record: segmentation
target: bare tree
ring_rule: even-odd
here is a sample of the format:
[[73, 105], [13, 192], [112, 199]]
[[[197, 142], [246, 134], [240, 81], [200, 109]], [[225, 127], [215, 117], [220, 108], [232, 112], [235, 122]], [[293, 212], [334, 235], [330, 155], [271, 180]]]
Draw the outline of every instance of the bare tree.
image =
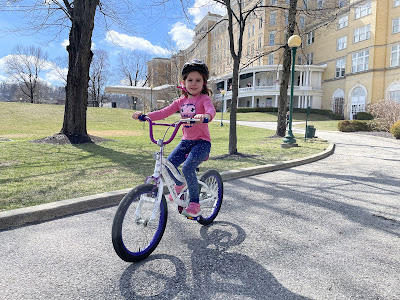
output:
[[[126, 84], [130, 86], [145, 86], [147, 82], [147, 67], [146, 62], [150, 60], [150, 55], [137, 51], [130, 51], [128, 52], [124, 52], [119, 54], [118, 61], [118, 69], [121, 75], [120, 80]], [[131, 105], [132, 109], [135, 109], [139, 99], [133, 96], [131, 98], [132, 103]]]
[[[259, 0], [251, 2], [249, 5], [245, 6], [245, 0], [239, 0], [235, 1], [227, 0], [213, 0], [225, 6], [227, 10], [228, 29], [230, 52], [233, 62], [232, 94], [232, 98], [230, 112], [229, 152], [230, 155], [238, 153], [237, 148], [237, 133], [236, 129], [237, 119], [237, 107], [239, 84], [239, 74], [243, 50], [243, 36], [245, 31], [246, 23], [251, 15], [256, 11], [262, 8], [271, 7], [271, 5], [264, 5], [264, 1]], [[236, 26], [237, 31], [233, 30]]]
[[52, 61], [53, 65], [53, 70], [56, 77], [66, 85], [67, 83], [68, 63], [68, 57], [58, 57]]
[[35, 103], [36, 101], [35, 97], [37, 90], [40, 72], [44, 68], [46, 64], [47, 54], [39, 47], [32, 46], [26, 47], [18, 45], [12, 50], [12, 55], [7, 57], [5, 61], [5, 70], [8, 75], [13, 78], [17, 81], [21, 90], [23, 94], [29, 97], [31, 103]]
[[98, 11], [107, 27], [106, 19], [112, 22], [119, 22], [118, 15], [115, 11], [118, 7], [118, 12], [125, 13], [132, 11], [133, 4], [129, 5], [129, 1], [119, 1], [115, 3], [111, 0], [106, 1], [94, 0], [65, 0], [61, 1], [51, 0], [40, 1], [14, 0], [12, 7], [8, 3], [0, 5], [0, 11], [5, 10], [26, 13], [26, 20], [29, 25], [29, 29], [38, 31], [51, 28], [59, 31], [54, 34], [59, 34], [65, 28], [69, 28], [69, 44], [66, 48], [68, 53], [68, 69], [66, 89], [66, 98], [63, 124], [60, 134], [66, 135], [72, 143], [79, 143], [90, 142], [91, 140], [87, 133], [87, 114], [89, 71], [93, 55], [91, 49], [96, 11]]
[[92, 62], [90, 66], [89, 92], [93, 106], [100, 107], [103, 105], [103, 101], [106, 97], [103, 91], [107, 82], [109, 65], [109, 58], [108, 53], [104, 50], [94, 50], [94, 54]]
[[[276, 134], [277, 135], [282, 137], [285, 136], [286, 130], [286, 123], [287, 101], [287, 94], [290, 75], [291, 67], [291, 61], [292, 59], [291, 50], [287, 43], [285, 43], [284, 47], [282, 69], [282, 74], [280, 86], [280, 91], [278, 107], [278, 116]], [[290, 5], [289, 9], [288, 20], [287, 32], [288, 37], [292, 36], [295, 32], [296, 24], [297, 4], [298, 0], [290, 0]]]

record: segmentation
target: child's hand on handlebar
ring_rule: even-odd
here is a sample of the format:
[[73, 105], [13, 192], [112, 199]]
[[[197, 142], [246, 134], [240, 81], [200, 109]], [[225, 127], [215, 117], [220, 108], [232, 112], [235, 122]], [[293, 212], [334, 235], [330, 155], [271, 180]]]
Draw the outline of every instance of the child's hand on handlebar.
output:
[[205, 118], [210, 119], [210, 116], [207, 114], [198, 114], [196, 115], [192, 118], [197, 119], [198, 119], [200, 123], [203, 123]]
[[139, 111], [135, 111], [137, 112], [133, 113], [132, 118], [136, 120], [140, 117], [139, 116], [143, 114], [143, 112]]

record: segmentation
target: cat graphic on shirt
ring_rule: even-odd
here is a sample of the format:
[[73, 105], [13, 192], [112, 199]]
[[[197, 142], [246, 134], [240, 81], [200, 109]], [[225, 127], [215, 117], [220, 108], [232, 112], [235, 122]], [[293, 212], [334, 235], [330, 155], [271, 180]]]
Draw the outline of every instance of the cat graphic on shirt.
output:
[[[193, 118], [196, 114], [196, 112], [195, 105], [193, 104], [188, 103], [181, 106], [180, 113], [182, 118]], [[191, 127], [195, 124], [185, 124], [184, 127]]]

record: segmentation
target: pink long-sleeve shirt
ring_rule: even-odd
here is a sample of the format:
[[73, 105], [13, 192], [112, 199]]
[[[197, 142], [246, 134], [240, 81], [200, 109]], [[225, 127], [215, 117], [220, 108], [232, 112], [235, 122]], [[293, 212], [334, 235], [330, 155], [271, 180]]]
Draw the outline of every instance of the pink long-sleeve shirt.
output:
[[[160, 110], [149, 113], [148, 112], [148, 116], [151, 120], [155, 121], [163, 119], [169, 116], [178, 111], [180, 112], [182, 118], [188, 118], [193, 117], [197, 114], [209, 114], [211, 118], [210, 122], [215, 116], [216, 112], [209, 95], [201, 94], [191, 98], [188, 98], [182, 95], [182, 96], [167, 107]], [[182, 127], [183, 135], [182, 140], [202, 140], [211, 141], [209, 129], [207, 123], [198, 123], [194, 124], [186, 124]]]

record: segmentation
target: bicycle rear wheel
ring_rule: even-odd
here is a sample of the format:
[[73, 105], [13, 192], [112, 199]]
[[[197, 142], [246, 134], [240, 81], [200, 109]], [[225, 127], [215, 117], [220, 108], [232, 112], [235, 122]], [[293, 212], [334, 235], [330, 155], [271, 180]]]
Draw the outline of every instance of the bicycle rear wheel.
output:
[[112, 229], [112, 240], [114, 248], [119, 257], [125, 261], [130, 262], [138, 262], [148, 257], [155, 249], [159, 243], [165, 230], [168, 214], [166, 201], [163, 195], [159, 206], [156, 210], [155, 218], [151, 219], [157, 198], [157, 190], [154, 191], [155, 186], [152, 184], [143, 184], [133, 189], [124, 197], [119, 205], [114, 218]]
[[[198, 219], [198, 222], [203, 225], [208, 225], [212, 223], [218, 214], [222, 204], [223, 194], [223, 181], [221, 175], [215, 170], [208, 170], [201, 176], [200, 181], [204, 182], [207, 186], [207, 188], [200, 184], [200, 198], [202, 214]], [[201, 202], [205, 200], [208, 201]]]

